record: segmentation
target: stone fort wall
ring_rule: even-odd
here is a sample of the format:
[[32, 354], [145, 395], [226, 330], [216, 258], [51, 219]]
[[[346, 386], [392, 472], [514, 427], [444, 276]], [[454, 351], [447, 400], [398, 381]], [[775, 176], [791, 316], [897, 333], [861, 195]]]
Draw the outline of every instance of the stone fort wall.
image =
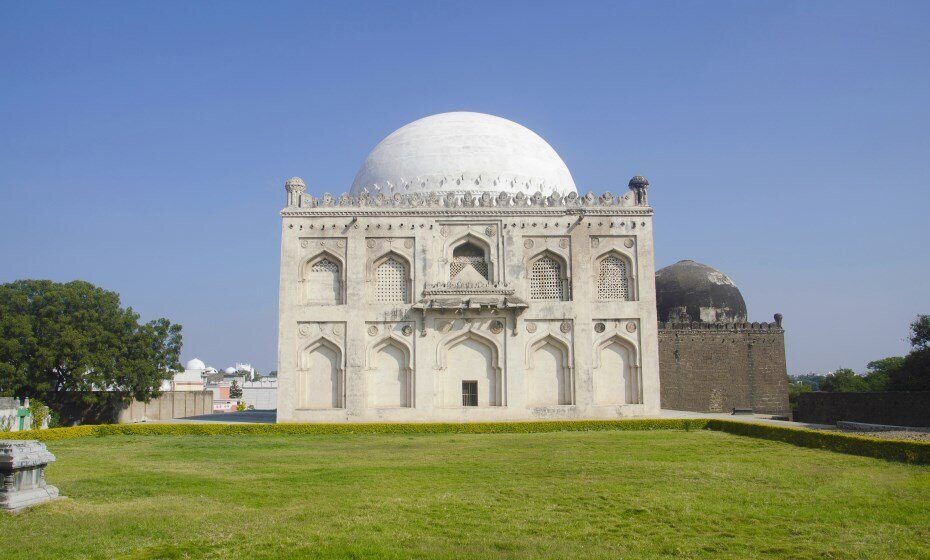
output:
[[798, 406], [794, 415], [795, 421], [825, 424], [834, 424], [840, 421], [846, 421], [914, 427], [930, 427], [930, 391], [893, 392], [843, 393], [823, 392], [802, 393], [799, 397]]
[[735, 408], [750, 408], [757, 413], [784, 414], [789, 413], [787, 373], [785, 355], [784, 330], [776, 323], [709, 324], [703, 323], [660, 323], [658, 332], [661, 402], [662, 409], [684, 410], [700, 412], [728, 412]]

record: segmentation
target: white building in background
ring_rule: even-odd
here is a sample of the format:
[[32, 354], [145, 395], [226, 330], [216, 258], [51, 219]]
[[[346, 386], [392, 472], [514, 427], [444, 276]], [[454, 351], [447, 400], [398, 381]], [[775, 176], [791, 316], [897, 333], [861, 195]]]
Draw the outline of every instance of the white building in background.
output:
[[209, 368], [199, 359], [195, 358], [188, 361], [183, 372], [178, 373], [170, 380], [163, 381], [161, 387], [161, 391], [203, 391], [205, 388], [205, 377]]
[[477, 113], [447, 113], [420, 119], [397, 130], [376, 146], [363, 163], [348, 195], [312, 197], [299, 177], [286, 181], [287, 205], [282, 213], [278, 372], [278, 421], [479, 421], [516, 419], [609, 418], [654, 414], [660, 410], [652, 218], [645, 179], [635, 176], [623, 192], [579, 195], [570, 172], [556, 152], [537, 134], [509, 120]]

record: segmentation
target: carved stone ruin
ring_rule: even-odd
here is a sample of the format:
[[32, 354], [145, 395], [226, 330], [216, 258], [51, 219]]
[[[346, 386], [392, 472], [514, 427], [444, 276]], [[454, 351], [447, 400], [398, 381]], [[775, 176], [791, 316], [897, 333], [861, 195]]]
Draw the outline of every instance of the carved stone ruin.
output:
[[58, 498], [60, 493], [57, 488], [46, 483], [44, 476], [45, 469], [48, 464], [55, 461], [54, 455], [48, 451], [43, 443], [33, 440], [0, 440], [0, 500], [0, 510], [14, 511]]

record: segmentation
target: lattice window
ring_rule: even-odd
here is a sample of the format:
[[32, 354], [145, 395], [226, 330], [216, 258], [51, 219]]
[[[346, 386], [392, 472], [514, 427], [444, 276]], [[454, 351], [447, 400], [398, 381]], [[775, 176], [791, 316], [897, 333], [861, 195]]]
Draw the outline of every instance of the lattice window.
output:
[[540, 300], [561, 300], [565, 299], [564, 280], [562, 276], [562, 268], [560, 263], [551, 257], [547, 256], [543, 256], [534, 262], [531, 269], [531, 282], [530, 291], [531, 299]]
[[338, 274], [339, 268], [337, 264], [325, 258], [323, 258], [312, 265], [310, 269], [310, 273], [325, 273]]
[[308, 279], [309, 283], [307, 296], [309, 301], [316, 303], [333, 304], [341, 303], [341, 277], [339, 264], [325, 257], [310, 265]]
[[479, 247], [471, 243], [465, 243], [453, 249], [453, 258], [450, 264], [450, 279], [453, 279], [470, 264], [484, 279], [489, 279], [489, 266], [483, 250]]
[[488, 278], [489, 270], [488, 264], [483, 257], [454, 257], [452, 262], [450, 265], [450, 278], [453, 278], [459, 274], [464, 268], [470, 264], [476, 271], [486, 279]]
[[380, 302], [393, 302], [406, 303], [408, 300], [408, 293], [407, 270], [405, 265], [401, 262], [391, 257], [378, 266], [376, 273], [376, 299]]
[[614, 255], [609, 255], [600, 261], [599, 267], [597, 291], [599, 300], [629, 300], [629, 285], [627, 265], [626, 261], [619, 257]]

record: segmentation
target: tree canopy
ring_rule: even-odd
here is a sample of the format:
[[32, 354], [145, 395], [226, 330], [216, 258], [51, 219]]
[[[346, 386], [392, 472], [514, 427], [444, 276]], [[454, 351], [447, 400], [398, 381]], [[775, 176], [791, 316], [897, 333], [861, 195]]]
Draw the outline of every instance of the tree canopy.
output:
[[906, 357], [895, 356], [872, 361], [867, 364], [867, 372], [863, 375], [859, 375], [846, 367], [825, 376], [809, 375], [789, 380], [791, 387], [790, 396], [796, 398], [797, 394], [811, 390], [838, 392], [922, 391], [930, 391], [930, 315], [920, 315], [909, 325], [910, 333], [907, 339], [912, 344], [912, 350]]
[[20, 280], [0, 286], [0, 393], [40, 399], [58, 413], [67, 406], [91, 407], [106, 402], [112, 402], [115, 394], [124, 399], [147, 400], [157, 395], [160, 384], [181, 368], [179, 357], [182, 342], [181, 327], [162, 318], [140, 324], [139, 315], [130, 308], [122, 308], [118, 294], [82, 281], [59, 283], [46, 280]]

